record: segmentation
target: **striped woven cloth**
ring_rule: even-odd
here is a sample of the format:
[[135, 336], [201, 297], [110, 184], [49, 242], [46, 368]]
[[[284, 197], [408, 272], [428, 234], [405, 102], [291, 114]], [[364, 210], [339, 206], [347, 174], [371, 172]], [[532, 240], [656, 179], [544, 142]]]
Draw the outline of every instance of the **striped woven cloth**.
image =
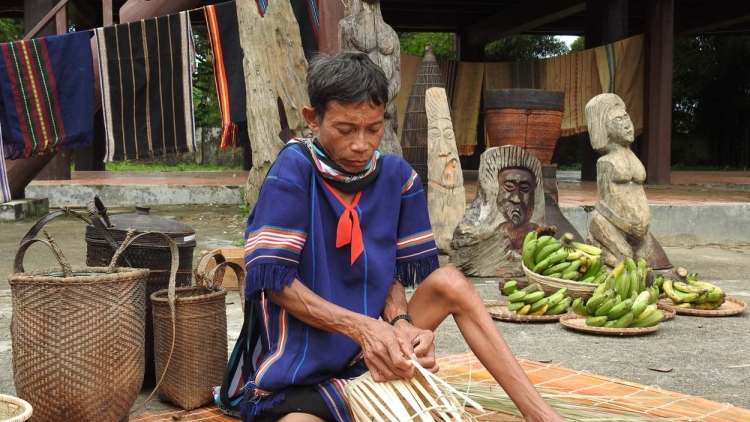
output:
[[[240, 44], [236, 2], [230, 1], [204, 7], [204, 11], [214, 59], [214, 72], [218, 101], [222, 117], [222, 127], [221, 148], [237, 147], [248, 144], [248, 134], [246, 104], [246, 95], [243, 64], [244, 55]], [[291, 5], [299, 25], [302, 44], [305, 55], [308, 60], [318, 51], [318, 8], [316, 0], [292, 0]], [[268, 5], [268, 0], [256, 0], [256, 4], [261, 15], [265, 15]], [[288, 126], [281, 104], [279, 107], [282, 130], [288, 132]], [[292, 135], [287, 132], [281, 139], [288, 139]]]
[[132, 159], [174, 153], [195, 151], [195, 127], [193, 110], [192, 74], [194, 66], [194, 50], [191, 26], [187, 11], [176, 14], [96, 29], [95, 34], [100, 60], [101, 88], [106, 137], [106, 150], [105, 161]]
[[[4, 157], [0, 155], [0, 204], [8, 202], [12, 199], [10, 191], [9, 182], [7, 176]], [[0, 128], [0, 151], [3, 150], [2, 131]]]
[[92, 145], [93, 137], [93, 106], [94, 96], [92, 56], [89, 45], [89, 36], [85, 31], [22, 41], [17, 41], [0, 44], [0, 123], [4, 140], [3, 155], [10, 160], [66, 149]]

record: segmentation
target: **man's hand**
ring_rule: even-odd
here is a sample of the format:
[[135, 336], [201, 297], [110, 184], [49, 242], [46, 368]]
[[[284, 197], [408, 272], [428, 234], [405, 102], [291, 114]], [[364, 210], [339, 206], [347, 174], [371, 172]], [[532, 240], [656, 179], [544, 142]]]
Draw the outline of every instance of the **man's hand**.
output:
[[433, 335], [430, 331], [421, 330], [412, 326], [405, 321], [396, 322], [398, 328], [379, 320], [372, 320], [372, 322], [361, 327], [355, 339], [361, 346], [365, 362], [370, 370], [373, 381], [380, 382], [401, 379], [411, 379], [414, 375], [414, 368], [407, 360], [416, 358], [418, 362], [429, 369], [436, 368], [434, 354]]
[[403, 333], [414, 349], [414, 354], [410, 358], [415, 360], [424, 368], [433, 373], [437, 373], [439, 369], [435, 359], [434, 332], [421, 329], [412, 325], [406, 321], [402, 320], [396, 322], [395, 326], [399, 331]]

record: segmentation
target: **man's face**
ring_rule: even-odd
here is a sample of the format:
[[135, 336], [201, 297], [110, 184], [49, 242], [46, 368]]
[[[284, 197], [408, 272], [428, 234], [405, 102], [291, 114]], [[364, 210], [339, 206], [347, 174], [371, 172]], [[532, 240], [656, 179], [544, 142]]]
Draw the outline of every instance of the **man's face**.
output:
[[307, 107], [303, 108], [303, 114], [310, 129], [318, 134], [318, 140], [331, 160], [350, 173], [358, 173], [363, 171], [370, 162], [382, 139], [384, 132], [385, 103], [378, 106], [365, 102], [358, 104], [341, 104], [337, 102], [330, 102], [322, 121], [314, 110]]
[[534, 199], [535, 181], [531, 172], [523, 169], [506, 169], [499, 172], [498, 176], [499, 188], [497, 200], [497, 204], [501, 213], [505, 216], [506, 220], [517, 226], [529, 221], [531, 215], [529, 211], [533, 209]]

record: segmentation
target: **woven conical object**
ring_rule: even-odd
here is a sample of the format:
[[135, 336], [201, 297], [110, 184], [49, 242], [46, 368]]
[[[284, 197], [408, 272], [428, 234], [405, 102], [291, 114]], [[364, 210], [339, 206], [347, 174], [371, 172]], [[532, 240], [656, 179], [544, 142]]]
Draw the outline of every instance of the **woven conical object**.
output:
[[412, 87], [406, 109], [401, 139], [404, 159], [416, 170], [425, 188], [427, 187], [427, 137], [428, 123], [426, 114], [425, 101], [426, 90], [435, 87], [445, 88], [444, 80], [433, 53], [432, 47], [428, 46], [425, 50], [425, 54]]

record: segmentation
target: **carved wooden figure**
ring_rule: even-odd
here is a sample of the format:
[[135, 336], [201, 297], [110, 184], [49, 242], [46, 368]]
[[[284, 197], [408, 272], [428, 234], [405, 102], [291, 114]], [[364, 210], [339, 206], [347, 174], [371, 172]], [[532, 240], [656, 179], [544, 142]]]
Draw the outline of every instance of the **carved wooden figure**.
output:
[[523, 241], [528, 231], [536, 231], [541, 234], [553, 234], [556, 228], [545, 226], [545, 208], [541, 166], [537, 159], [519, 146], [504, 146], [489, 149], [481, 155], [476, 197], [456, 229], [452, 241], [451, 263], [467, 275], [481, 277], [513, 277], [522, 275], [520, 254]]
[[445, 89], [441, 88], [431, 88], [426, 91], [426, 112], [428, 123], [428, 188], [427, 197], [429, 214], [438, 250], [443, 253], [449, 253], [454, 230], [463, 217], [466, 207], [465, 191], [463, 185], [463, 177]]
[[397, 33], [384, 21], [381, 14], [379, 0], [351, 0], [348, 9], [348, 15], [339, 22], [339, 43], [341, 50], [354, 50], [366, 53], [373, 61], [381, 67], [389, 81], [389, 96], [386, 108], [385, 132], [379, 148], [380, 153], [388, 153], [402, 155], [402, 151], [397, 134], [397, 119], [395, 99], [399, 91], [401, 82], [400, 65], [400, 45]]
[[597, 160], [597, 203], [589, 223], [589, 232], [591, 236], [591, 243], [603, 249], [604, 262], [611, 267], [628, 257], [646, 259], [651, 267], [656, 269], [672, 267], [663, 250], [650, 233], [650, 208], [642, 185], [646, 178], [645, 168], [629, 147], [634, 139], [634, 131], [632, 122], [625, 109], [625, 104], [617, 95], [608, 93], [596, 96], [586, 104], [586, 113], [591, 143], [594, 150], [604, 155]]

